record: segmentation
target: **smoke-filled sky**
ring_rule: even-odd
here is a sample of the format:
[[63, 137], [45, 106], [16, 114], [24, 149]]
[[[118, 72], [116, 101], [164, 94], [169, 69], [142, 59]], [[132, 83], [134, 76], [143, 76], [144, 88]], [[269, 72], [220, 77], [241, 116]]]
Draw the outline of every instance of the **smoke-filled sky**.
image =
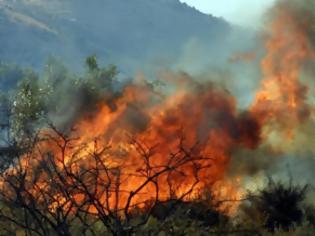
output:
[[222, 17], [231, 22], [237, 24], [247, 27], [253, 27], [255, 28], [260, 25], [261, 20], [264, 12], [268, 8], [276, 1], [274, 0], [181, 0], [182, 2], [186, 2], [188, 5], [193, 6], [197, 9], [204, 13], [211, 14], [215, 16]]

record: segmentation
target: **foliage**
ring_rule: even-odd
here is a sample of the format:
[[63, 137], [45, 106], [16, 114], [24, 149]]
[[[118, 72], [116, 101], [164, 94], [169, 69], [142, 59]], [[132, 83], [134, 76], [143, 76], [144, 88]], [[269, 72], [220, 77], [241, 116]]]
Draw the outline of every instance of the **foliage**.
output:
[[137, 234], [142, 235], [159, 235], [157, 234], [166, 235], [208, 235], [210, 230], [217, 232], [218, 229], [225, 227], [229, 225], [229, 217], [212, 206], [210, 203], [212, 199], [202, 200], [195, 199], [190, 201], [184, 201], [172, 200], [160, 202], [153, 207], [152, 213], [147, 223], [137, 231]]
[[104, 98], [104, 94], [106, 99], [111, 99], [114, 95], [113, 87], [114, 79], [119, 73], [115, 65], [110, 65], [105, 68], [99, 68], [96, 56], [91, 56], [87, 58], [86, 62], [88, 70], [86, 76], [76, 81], [76, 84], [78, 88], [87, 99], [91, 101], [90, 105], [95, 104], [100, 98]]
[[[73, 113], [74, 117], [78, 111], [87, 110], [93, 110], [100, 101], [110, 102], [116, 95], [113, 91], [112, 85], [118, 72], [116, 67], [111, 65], [101, 69], [97, 64], [96, 57], [89, 57], [87, 60], [88, 70], [84, 76], [78, 76], [70, 73], [67, 68], [54, 58], [49, 58], [45, 68], [44, 73], [40, 75], [30, 70], [24, 71], [23, 76], [19, 81], [17, 88], [13, 92], [9, 104], [11, 104], [10, 121], [11, 119], [11, 130], [14, 137], [19, 142], [28, 138], [32, 138], [36, 133], [36, 129], [42, 126], [44, 122], [50, 121], [53, 117], [60, 116], [59, 112], [67, 113], [63, 110], [69, 111], [69, 107], [77, 109]], [[71, 117], [67, 117], [61, 122], [68, 123], [67, 119], [71, 120]]]
[[306, 197], [307, 186], [301, 187], [297, 185], [287, 184], [270, 180], [266, 188], [263, 189], [254, 194], [249, 194], [247, 203], [243, 205], [243, 210], [245, 210], [247, 215], [254, 219], [256, 223], [260, 222], [268, 231], [273, 232], [279, 229], [288, 232], [298, 226], [302, 224], [305, 219], [305, 209], [303, 204]]
[[33, 134], [40, 118], [44, 115], [46, 110], [45, 103], [45, 99], [46, 93], [44, 89], [40, 87], [39, 83], [39, 79], [37, 75], [30, 71], [20, 82], [18, 86], [17, 91], [13, 99], [11, 112], [12, 114], [11, 118], [12, 122], [12, 131], [14, 136], [20, 141], [28, 137], [34, 136]]
[[[228, 215], [213, 203], [211, 195], [188, 198], [189, 193], [197, 186], [193, 184], [189, 190], [180, 196], [170, 196], [163, 200], [159, 198], [158, 177], [180, 170], [183, 165], [199, 166], [193, 173], [198, 173], [200, 166], [195, 164], [201, 157], [188, 152], [182, 147], [178, 147], [179, 157], [168, 165], [153, 166], [149, 163], [153, 153], [136, 140], [130, 140], [139, 149], [139, 160], [147, 164], [137, 173], [144, 178], [143, 186], [155, 185], [156, 197], [141, 204], [131, 206], [132, 199], [141, 192], [142, 184], [129, 192], [119, 190], [119, 177], [125, 172], [122, 166], [113, 168], [104, 164], [101, 158], [106, 158], [107, 149], [99, 150], [95, 147], [94, 152], [90, 153], [83, 149], [86, 145], [73, 145], [73, 139], [67, 130], [59, 129], [52, 125], [48, 127], [51, 131], [47, 137], [40, 137], [36, 131], [49, 123], [50, 118], [61, 117], [61, 127], [83, 110], [92, 112], [96, 105], [102, 102], [114, 109], [112, 101], [119, 97], [117, 77], [118, 71], [115, 66], [100, 67], [95, 55], [86, 58], [86, 72], [81, 75], [74, 75], [56, 59], [50, 58], [42, 74], [37, 74], [32, 71], [0, 64], [0, 84], [2, 78], [15, 78], [18, 84], [11, 92], [3, 92], [0, 97], [1, 109], [8, 117], [0, 125], [8, 126], [13, 136], [8, 137], [8, 146], [0, 148], [1, 163], [0, 180], [0, 235], [116, 235], [234, 235], [238, 236], [267, 235], [311, 235], [315, 228], [315, 208], [305, 203], [308, 188], [271, 181], [266, 187], [257, 192], [249, 194], [241, 204], [239, 216]], [[122, 209], [97, 200], [96, 183], [101, 183], [102, 192], [108, 196], [129, 196]], [[65, 158], [65, 152], [71, 150], [89, 153], [84, 163], [72, 156]], [[39, 143], [43, 141], [54, 142], [57, 152], [41, 152]], [[67, 113], [74, 108], [73, 117], [62, 117], [62, 112]], [[75, 195], [84, 195], [84, 201], [77, 202]], [[39, 151], [40, 155], [36, 154], [30, 149], [23, 149], [30, 146], [37, 147], [33, 150]], [[31, 164], [32, 171], [21, 164], [26, 162]], [[198, 174], [192, 177], [198, 182]], [[151, 86], [162, 86], [148, 83]]]
[[99, 69], [99, 67], [97, 61], [96, 55], [92, 55], [92, 56], [87, 57], [86, 62], [86, 64], [89, 70], [90, 71], [92, 72]]

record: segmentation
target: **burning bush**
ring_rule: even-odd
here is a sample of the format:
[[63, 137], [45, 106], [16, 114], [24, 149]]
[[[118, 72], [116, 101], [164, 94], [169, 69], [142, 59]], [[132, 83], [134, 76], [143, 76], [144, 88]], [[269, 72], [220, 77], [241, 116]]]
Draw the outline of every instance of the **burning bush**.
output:
[[[12, 153], [13, 163], [1, 173], [1, 182], [0, 199], [3, 205], [0, 215], [4, 221], [9, 222], [25, 232], [46, 235], [51, 232], [60, 235], [70, 235], [73, 230], [74, 222], [80, 222], [80, 228], [91, 233], [95, 232], [92, 225], [96, 222], [109, 232], [120, 235], [132, 233], [147, 222], [162, 202], [178, 201], [182, 207], [175, 211], [186, 208], [186, 217], [189, 221], [197, 217], [200, 224], [210, 226], [218, 223], [218, 209], [205, 212], [199, 211], [197, 205], [186, 203], [195, 198], [202, 189], [210, 189], [219, 180], [223, 180], [232, 150], [237, 147], [254, 148], [260, 140], [258, 122], [248, 113], [238, 112], [233, 97], [226, 91], [215, 86], [210, 82], [196, 82], [186, 74], [171, 74], [174, 78], [168, 82], [175, 91], [168, 95], [168, 91], [158, 90], [149, 83], [142, 81], [126, 85], [119, 94], [103, 92], [111, 89], [107, 85], [101, 86], [105, 71], [95, 66], [88, 74], [86, 81], [81, 79], [72, 92], [76, 93], [89, 88], [90, 93], [95, 95], [93, 109], [83, 109], [75, 119], [71, 119], [71, 127], [55, 126], [51, 124], [38, 124], [29, 137], [17, 136], [23, 140], [16, 145], [23, 145], [23, 149]], [[43, 120], [48, 120], [51, 110], [50, 101], [54, 103], [54, 88], [45, 98]], [[28, 100], [18, 95], [15, 99], [22, 99], [27, 106], [20, 106], [28, 110], [29, 101], [38, 101], [37, 93], [33, 93], [26, 92]], [[136, 208], [142, 209], [147, 206], [138, 223], [133, 217], [132, 210]], [[228, 197], [238, 196], [237, 189], [232, 187]], [[36, 91], [41, 91], [40, 84], [36, 82]], [[110, 79], [115, 74], [112, 70], [108, 71]], [[25, 114], [21, 108], [19, 113]]]
[[[305, 7], [298, 7], [290, 1], [288, 6], [281, 1], [273, 10], [273, 15], [266, 38], [266, 55], [262, 61], [262, 85], [248, 109], [240, 110], [236, 98], [224, 88], [214, 84], [211, 80], [199, 80], [185, 73], [165, 72], [158, 81], [149, 81], [140, 76], [131, 81], [120, 83], [116, 77], [118, 72], [115, 66], [100, 68], [94, 55], [86, 59], [87, 71], [83, 76], [71, 75], [62, 65], [47, 65], [43, 80], [32, 72], [22, 81], [11, 102], [11, 112], [9, 118], [9, 145], [1, 149], [0, 154], [11, 157], [9, 164], [4, 165], [0, 177], [0, 217], [8, 226], [5, 234], [16, 234], [15, 227], [27, 235], [98, 235], [102, 234], [123, 235], [159, 233], [159, 227], [167, 234], [189, 235], [199, 228], [201, 234], [226, 235], [230, 234], [247, 235], [258, 234], [262, 226], [272, 232], [278, 228], [287, 231], [302, 223], [304, 211], [301, 205], [306, 195], [306, 188], [271, 183], [267, 188], [250, 197], [250, 206], [264, 222], [253, 229], [247, 229], [243, 224], [235, 226], [229, 219], [232, 213], [222, 212], [222, 208], [213, 204], [212, 198], [202, 202], [199, 193], [208, 190], [216, 200], [233, 204], [237, 209], [243, 190], [243, 180], [248, 164], [244, 166], [235, 179], [228, 174], [232, 159], [238, 150], [251, 150], [259, 152], [261, 145], [271, 153], [281, 154], [288, 149], [294, 151], [292, 140], [301, 133], [301, 126], [314, 127], [312, 114], [314, 110], [308, 98], [308, 87], [300, 81], [304, 65], [314, 60], [312, 13]], [[156, 228], [144, 229], [154, 223]], [[255, 171], [262, 170], [262, 166], [254, 167]], [[285, 143], [278, 146], [275, 139]]]

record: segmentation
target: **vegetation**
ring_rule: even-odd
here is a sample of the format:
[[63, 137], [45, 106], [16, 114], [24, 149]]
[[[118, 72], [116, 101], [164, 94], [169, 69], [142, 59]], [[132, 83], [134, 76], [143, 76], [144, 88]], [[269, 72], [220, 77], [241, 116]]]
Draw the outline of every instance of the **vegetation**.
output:
[[[197, 188], [199, 181], [199, 172], [210, 167], [200, 165], [200, 160], [207, 158], [196, 154], [198, 143], [188, 148], [182, 145], [181, 138], [175, 154], [170, 152], [167, 165], [157, 166], [150, 161], [154, 156], [154, 146], [148, 148], [138, 140], [131, 139], [138, 151], [136, 160], [145, 164], [136, 172], [144, 179], [128, 193], [120, 188], [121, 179], [126, 173], [124, 164], [114, 168], [105, 161], [111, 149], [106, 146], [99, 149], [96, 138], [92, 153], [86, 145], [76, 145], [76, 138], [71, 134], [75, 131], [68, 128], [68, 123], [73, 121], [80, 111], [93, 111], [100, 100], [105, 101], [110, 109], [115, 110], [113, 100], [120, 95], [117, 77], [118, 71], [115, 66], [100, 68], [95, 55], [86, 59], [86, 72], [81, 76], [72, 74], [62, 65], [51, 57], [42, 75], [29, 71], [16, 68], [15, 74], [10, 66], [10, 75], [14, 74], [19, 84], [4, 92], [1, 97], [1, 104], [4, 120], [1, 125], [1, 135], [5, 140], [0, 149], [1, 162], [0, 181], [0, 235], [58, 235], [62, 236], [77, 235], [228, 235], [308, 235], [315, 230], [315, 208], [305, 202], [309, 188], [271, 181], [265, 188], [248, 195], [240, 201], [239, 213], [235, 215], [228, 214], [220, 207], [223, 202], [215, 201], [211, 193], [202, 193], [198, 196], [190, 197], [190, 193]], [[191, 170], [190, 177], [195, 181], [179, 195], [171, 195], [163, 199], [160, 195], [159, 177], [168, 179], [175, 173], [183, 174], [182, 170], [188, 166]], [[154, 197], [149, 201], [134, 204], [134, 199], [141, 196], [141, 191], [149, 186], [153, 186]], [[61, 112], [66, 108], [73, 107], [73, 116], [63, 118]], [[42, 142], [49, 142], [53, 151], [43, 151]], [[79, 152], [87, 153], [84, 162], [76, 157]], [[9, 72], [0, 69], [0, 78], [7, 76]], [[49, 132], [43, 134], [38, 131], [45, 125]], [[114, 202], [102, 201], [100, 196], [105, 196]], [[53, 118], [59, 122], [58, 128], [52, 123]], [[119, 199], [125, 198], [124, 204], [119, 204]], [[169, 182], [169, 189], [177, 188]], [[73, 100], [77, 106], [69, 105]]]

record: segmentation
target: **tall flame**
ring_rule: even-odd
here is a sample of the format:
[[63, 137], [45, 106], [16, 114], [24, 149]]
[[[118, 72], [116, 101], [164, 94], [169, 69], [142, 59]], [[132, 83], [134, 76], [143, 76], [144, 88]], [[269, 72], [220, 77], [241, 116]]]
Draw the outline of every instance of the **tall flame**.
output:
[[[147, 179], [151, 181], [131, 200], [130, 206], [143, 203], [157, 197], [161, 201], [189, 193], [186, 198], [196, 196], [205, 188], [216, 188], [213, 192], [220, 192], [228, 198], [240, 197], [240, 190], [228, 181], [224, 182], [234, 148], [247, 148], [254, 149], [265, 140], [273, 129], [277, 129], [292, 139], [294, 127], [308, 118], [311, 110], [306, 101], [307, 88], [299, 80], [304, 62], [314, 59], [314, 51], [306, 32], [311, 31], [307, 15], [302, 19], [297, 20], [292, 9], [281, 3], [274, 9], [275, 16], [270, 25], [266, 43], [266, 55], [261, 64], [263, 77], [261, 89], [257, 93], [249, 111], [241, 112], [237, 110], [236, 100], [232, 95], [208, 82], [197, 82], [185, 74], [169, 74], [165, 82], [168, 87], [156, 90], [142, 81], [135, 82], [124, 89], [121, 97], [116, 100], [114, 107], [100, 101], [96, 112], [82, 115], [74, 125], [74, 130], [69, 137], [69, 144], [63, 137], [49, 130], [43, 130], [40, 135], [43, 139], [36, 144], [34, 149], [24, 157], [24, 166], [40, 166], [43, 158], [52, 157], [57, 163], [56, 169], [74, 173], [85, 170], [83, 176], [94, 183], [95, 194], [102, 203], [109, 202], [110, 207], [122, 208], [128, 204], [130, 194], [134, 193]], [[49, 173], [38, 173], [28, 172], [30, 181], [29, 187], [36, 195], [36, 189], [46, 188], [49, 183]], [[174, 162], [186, 160], [188, 156], [194, 156], [194, 161], [180, 165], [176, 171], [156, 177], [148, 178], [152, 173], [156, 173], [168, 167], [174, 167]], [[80, 191], [74, 189], [72, 193], [78, 204], [86, 198]], [[63, 204], [64, 200], [58, 191], [55, 195], [57, 205]], [[64, 175], [64, 184], [70, 188], [74, 183]], [[103, 174], [96, 175], [98, 167], [104, 170]], [[110, 181], [110, 193], [104, 191]], [[56, 209], [56, 203], [51, 203], [51, 208]], [[195, 171], [197, 166], [199, 168], [197, 175]], [[236, 182], [240, 183], [240, 175]], [[91, 207], [91, 211], [97, 210]]]
[[[182, 75], [173, 85], [179, 86], [177, 93], [168, 96], [157, 94], [147, 86], [140, 84], [127, 87], [122, 97], [117, 100], [116, 107], [114, 111], [105, 104], [100, 104], [97, 113], [92, 116], [87, 116], [78, 121], [72, 134], [71, 144], [64, 148], [64, 152], [59, 151], [63, 140], [49, 131], [42, 131], [42, 137], [50, 137], [39, 143], [30, 155], [33, 167], [37, 165], [46, 153], [50, 153], [57, 160], [58, 166], [64, 170], [68, 168], [71, 172], [81, 168], [93, 170], [99, 168], [102, 164], [111, 170], [112, 179], [117, 182], [119, 190], [119, 196], [107, 196], [102, 185], [110, 180], [105, 171], [93, 181], [100, 181], [97, 194], [101, 201], [110, 201], [112, 207], [121, 208], [126, 205], [131, 192], [139, 188], [148, 178], [142, 172], [149, 171], [158, 172], [166, 167], [175, 165], [177, 160], [185, 161], [185, 154], [197, 157], [193, 162], [181, 165], [171, 174], [162, 174], [156, 179], [158, 186], [159, 201], [181, 196], [189, 192], [190, 198], [198, 195], [202, 189], [213, 186], [218, 181], [224, 179], [225, 172], [229, 163], [232, 150], [239, 146], [253, 148], [259, 143], [259, 127], [254, 119], [247, 114], [240, 114], [236, 109], [235, 99], [225, 91], [214, 87], [212, 84], [200, 84], [192, 80], [187, 75]], [[131, 205], [148, 201], [156, 196], [157, 192], [155, 184], [148, 184], [133, 199]], [[222, 182], [218, 188], [224, 187], [230, 190], [227, 194], [232, 195], [233, 185]], [[75, 196], [79, 201], [83, 201], [82, 194]], [[99, 155], [100, 163], [94, 160], [95, 154]], [[200, 169], [195, 174], [196, 166], [205, 167]], [[46, 182], [46, 175], [38, 180]], [[235, 188], [235, 194], [239, 194]]]
[[305, 12], [297, 17], [297, 9], [290, 3], [280, 2], [273, 10], [275, 15], [268, 28], [270, 32], [265, 45], [267, 53], [261, 64], [262, 73], [264, 77], [262, 84], [262, 88], [257, 93], [251, 111], [260, 120], [262, 125], [271, 122], [280, 127], [287, 134], [291, 137], [294, 127], [298, 124], [306, 120], [310, 115], [310, 108], [306, 102], [308, 88], [300, 82], [301, 73], [306, 62], [314, 59], [314, 50], [310, 40], [309, 35], [312, 30], [312, 25], [310, 22], [310, 16]]

